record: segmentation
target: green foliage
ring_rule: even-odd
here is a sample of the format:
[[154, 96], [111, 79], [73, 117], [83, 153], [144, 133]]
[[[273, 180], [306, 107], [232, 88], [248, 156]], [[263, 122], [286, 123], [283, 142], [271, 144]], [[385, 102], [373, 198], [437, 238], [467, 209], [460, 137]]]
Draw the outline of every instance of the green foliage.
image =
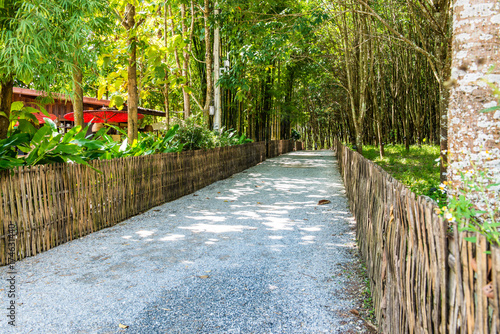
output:
[[[8, 138], [0, 141], [0, 170], [10, 169], [15, 167], [67, 162], [79, 163], [89, 166], [88, 161], [96, 159], [108, 159], [182, 151], [183, 145], [174, 140], [178, 128], [178, 124], [167, 131], [156, 134], [152, 133], [140, 133], [139, 138], [130, 146], [127, 139], [117, 143], [106, 133], [108, 129], [102, 129], [93, 137], [85, 138], [88, 127], [82, 130], [80, 126], [73, 128], [64, 134], [59, 132], [54, 122], [47, 118], [45, 125], [33, 133], [24, 133], [16, 127]], [[23, 155], [18, 155], [19, 150]]]
[[296, 141], [300, 140], [301, 136], [299, 132], [295, 129], [292, 129], [291, 132], [291, 139], [295, 141]]
[[[89, 63], [95, 55], [92, 49], [92, 43], [95, 33], [105, 28], [109, 17], [107, 1], [93, 0], [78, 1], [74, 0], [57, 1], [53, 0], [35, 0], [29, 1], [11, 0], [7, 9], [0, 11], [0, 79], [14, 77], [19, 81], [29, 85], [34, 80], [35, 85], [48, 91], [53, 87], [55, 82], [62, 81], [69, 76], [75, 63]], [[58, 84], [60, 88], [65, 88], [63, 84]]]
[[24, 160], [17, 157], [17, 152], [16, 148], [18, 145], [22, 145], [29, 142], [30, 138], [29, 134], [23, 133], [18, 133], [0, 141], [0, 170], [9, 169], [25, 165], [24, 164]]
[[202, 115], [199, 113], [188, 118], [185, 122], [181, 120], [182, 124], [176, 136], [177, 140], [184, 145], [184, 150], [210, 149], [215, 147], [219, 147], [239, 145], [251, 142], [254, 140], [247, 138], [245, 134], [240, 135], [239, 136], [235, 130], [227, 130], [223, 129], [220, 133], [217, 131], [211, 131], [204, 125]]
[[[497, 191], [491, 191], [491, 188], [500, 186], [500, 184], [495, 184], [490, 174], [487, 170], [480, 170], [471, 162], [472, 170], [461, 173], [461, 179], [462, 183], [457, 193], [449, 197], [449, 202], [448, 206], [443, 207], [436, 212], [440, 214], [451, 223], [457, 223], [460, 231], [473, 232], [477, 232], [485, 236], [488, 241], [493, 244], [500, 245], [500, 193]], [[475, 237], [465, 238], [471, 242], [477, 242]], [[440, 187], [448, 187], [446, 183]]]
[[[410, 190], [418, 195], [428, 195], [434, 193], [434, 199], [444, 198], [442, 192], [438, 192], [438, 185], [440, 184], [439, 169], [435, 162], [439, 155], [440, 150], [439, 146], [428, 145], [414, 146], [410, 146], [410, 152], [406, 152], [404, 145], [388, 145], [384, 147], [385, 153], [384, 158], [380, 158], [379, 150], [377, 146], [365, 145], [363, 148], [363, 156], [373, 161], [397, 179], [407, 186]], [[435, 191], [431, 191], [434, 187]]]
[[233, 129], [227, 130], [223, 129], [221, 133], [216, 133], [217, 137], [216, 135], [217, 146], [223, 147], [228, 146], [242, 145], [243, 144], [253, 142], [253, 140], [248, 138], [247, 138], [245, 134], [243, 134], [239, 136], [236, 130], [231, 130]]
[[176, 136], [177, 140], [184, 145], [184, 150], [210, 149], [217, 146], [216, 133], [207, 129], [203, 124], [202, 114], [193, 115], [186, 120], [182, 125], [179, 130]]
[[[84, 158], [84, 152], [86, 145], [83, 145], [77, 141], [83, 141], [85, 132], [81, 131], [81, 127], [76, 127], [64, 134], [59, 133], [55, 123], [51, 120], [47, 118], [44, 126], [32, 133], [21, 132], [19, 128], [14, 129], [10, 136], [6, 139], [0, 142], [0, 169], [8, 169], [20, 166], [31, 166], [41, 164], [48, 164], [62, 162], [73, 162], [77, 163], [88, 164]], [[18, 155], [19, 150], [23, 155]]]
[[147, 155], [162, 153], [179, 152], [183, 150], [183, 145], [176, 140], [174, 140], [179, 127], [177, 124], [167, 131], [159, 132], [158, 134], [152, 133], [138, 133], [138, 139], [136, 140], [130, 145], [127, 138], [127, 134], [125, 130], [114, 126], [107, 125], [117, 130], [125, 139], [120, 142], [114, 141], [110, 136], [106, 134], [106, 129], [102, 129], [94, 136], [99, 139], [95, 141], [101, 146], [98, 152], [92, 152], [93, 155], [97, 154], [98, 158], [107, 160], [117, 158]]

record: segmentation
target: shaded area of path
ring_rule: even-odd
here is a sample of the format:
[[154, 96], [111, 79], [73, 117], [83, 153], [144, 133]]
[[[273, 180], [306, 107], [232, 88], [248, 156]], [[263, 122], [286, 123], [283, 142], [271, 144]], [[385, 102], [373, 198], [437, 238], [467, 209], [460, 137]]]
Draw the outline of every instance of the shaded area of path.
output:
[[[14, 331], [7, 324], [5, 307], [7, 267], [0, 268], [2, 296], [0, 332], [31, 333], [337, 333], [364, 332], [363, 322], [348, 311], [359, 308], [359, 300], [352, 294], [360, 289], [359, 279], [348, 273], [360, 265], [355, 255], [354, 221], [349, 211], [341, 180], [331, 151], [292, 152], [273, 159], [175, 201], [162, 205], [122, 223], [17, 263], [17, 326]], [[322, 199], [331, 200], [328, 205], [316, 205]], [[121, 330], [119, 323], [130, 327]]]

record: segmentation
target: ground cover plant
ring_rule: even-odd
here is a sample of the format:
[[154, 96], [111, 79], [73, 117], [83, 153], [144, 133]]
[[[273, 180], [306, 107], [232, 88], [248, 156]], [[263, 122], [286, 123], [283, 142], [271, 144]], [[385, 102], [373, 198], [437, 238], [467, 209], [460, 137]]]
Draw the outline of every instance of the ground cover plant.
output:
[[398, 180], [407, 186], [410, 190], [418, 195], [427, 195], [443, 204], [444, 198], [439, 188], [440, 183], [439, 166], [436, 160], [439, 159], [440, 149], [438, 145], [416, 145], [410, 146], [410, 151], [406, 152], [405, 145], [387, 145], [384, 147], [385, 151], [385, 156], [381, 159], [378, 146], [370, 145], [363, 146], [363, 156], [373, 161], [380, 166]]

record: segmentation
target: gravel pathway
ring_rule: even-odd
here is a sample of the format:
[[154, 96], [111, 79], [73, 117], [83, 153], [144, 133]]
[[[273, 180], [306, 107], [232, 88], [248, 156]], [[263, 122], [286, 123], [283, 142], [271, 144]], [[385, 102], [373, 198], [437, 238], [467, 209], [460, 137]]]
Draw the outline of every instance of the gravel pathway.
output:
[[[331, 151], [301, 151], [270, 159], [259, 165], [172, 202], [157, 207], [117, 225], [14, 264], [17, 271], [16, 328], [7, 324], [7, 267], [0, 267], [0, 287], [1, 301], [0, 333], [296, 333], [361, 333], [367, 331], [363, 321], [349, 311], [359, 308], [360, 301], [356, 294], [360, 288], [359, 278], [348, 273], [359, 266], [355, 242], [354, 221], [348, 207], [342, 183]], [[323, 198], [332, 202], [325, 205], [317, 205]]]

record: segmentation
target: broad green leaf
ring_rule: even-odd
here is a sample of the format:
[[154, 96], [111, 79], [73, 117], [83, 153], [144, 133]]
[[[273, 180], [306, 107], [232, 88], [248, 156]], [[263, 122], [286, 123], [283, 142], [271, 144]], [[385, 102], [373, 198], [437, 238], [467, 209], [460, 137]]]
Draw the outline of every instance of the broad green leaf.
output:
[[51, 128], [48, 126], [42, 126], [34, 135], [32, 141], [32, 143], [36, 145], [40, 144], [44, 137], [51, 132]]
[[19, 111], [23, 109], [24, 105], [24, 103], [20, 101], [16, 101], [11, 104], [11, 111]]
[[75, 127], [71, 129], [65, 134], [64, 135], [62, 141], [62, 143], [69, 143], [79, 131], [79, 128], [77, 127]]
[[44, 118], [46, 126], [47, 124], [53, 132], [57, 132], [57, 124], [56, 126], [55, 122], [48, 118]]

